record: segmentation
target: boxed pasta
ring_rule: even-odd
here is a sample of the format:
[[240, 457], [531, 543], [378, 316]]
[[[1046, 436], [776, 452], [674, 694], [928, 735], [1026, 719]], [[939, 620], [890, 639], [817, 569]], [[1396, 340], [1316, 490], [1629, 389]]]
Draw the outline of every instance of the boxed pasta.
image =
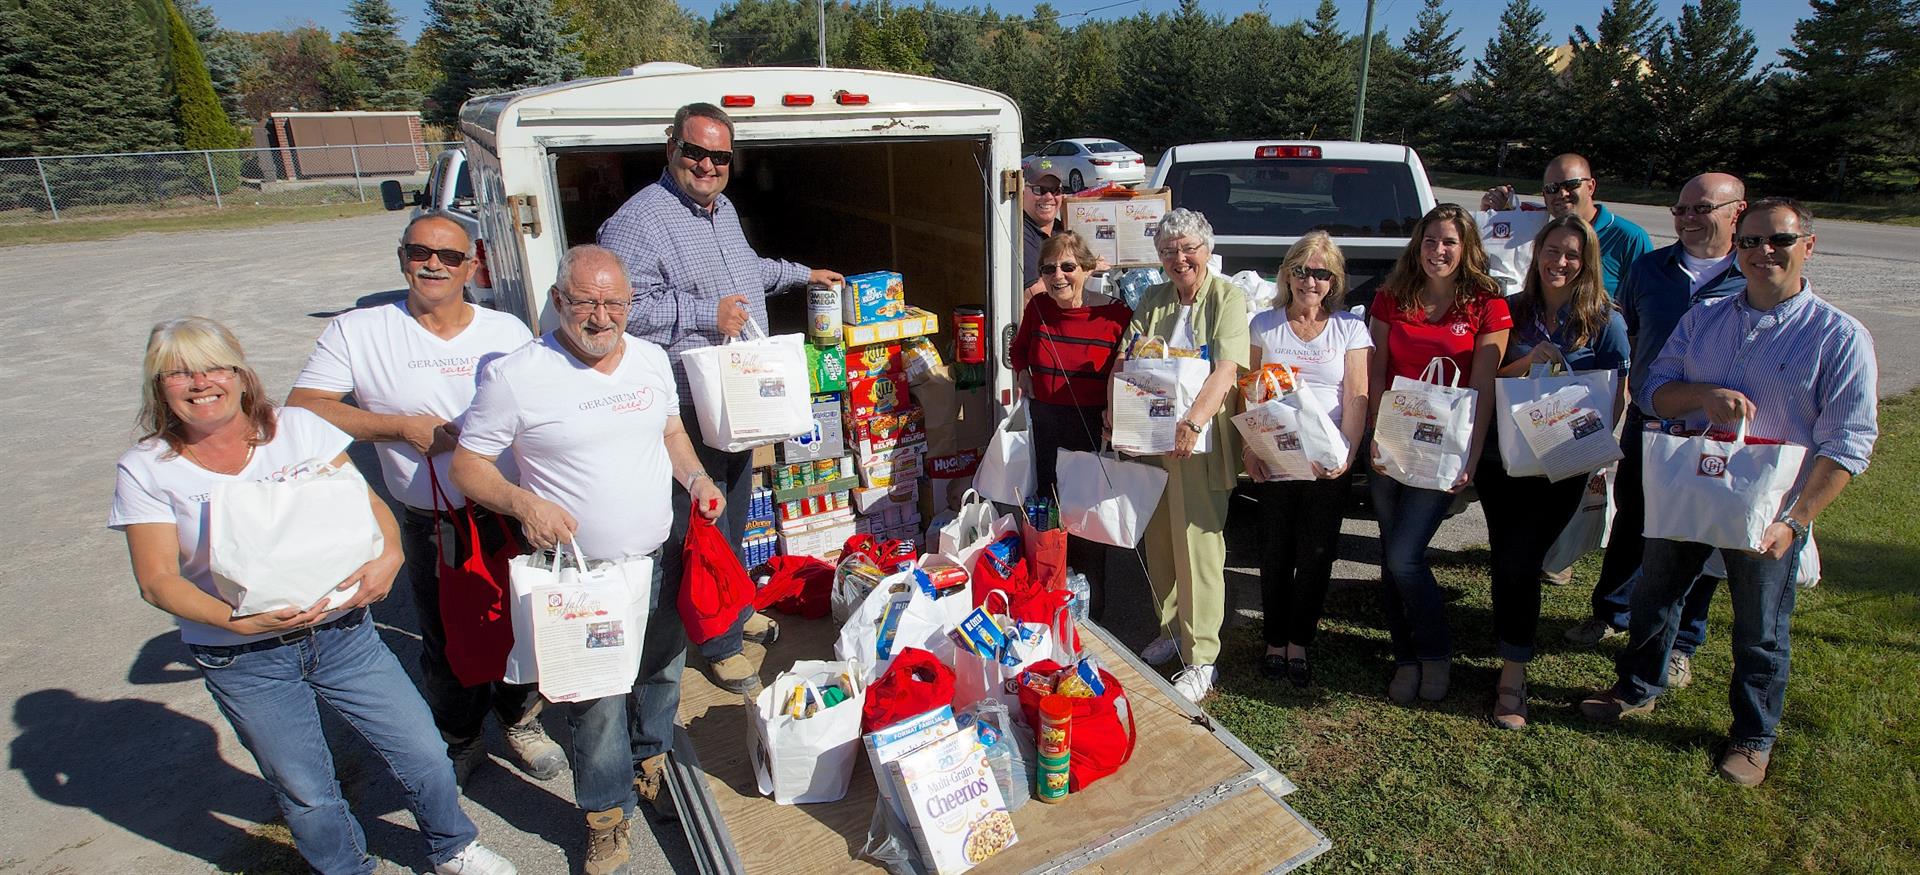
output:
[[1018, 842], [1013, 822], [976, 733], [960, 731], [916, 749], [886, 765], [888, 775], [926, 868], [937, 875], [963, 873]]

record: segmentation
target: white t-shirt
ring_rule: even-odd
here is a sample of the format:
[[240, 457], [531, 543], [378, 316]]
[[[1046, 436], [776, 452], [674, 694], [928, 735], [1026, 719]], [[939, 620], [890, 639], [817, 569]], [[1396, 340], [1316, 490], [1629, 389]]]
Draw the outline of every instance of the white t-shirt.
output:
[[564, 508], [578, 522], [577, 543], [589, 559], [613, 559], [650, 554], [667, 540], [671, 522], [672, 469], [663, 441], [667, 419], [679, 413], [679, 399], [667, 354], [657, 345], [628, 335], [624, 354], [613, 374], [604, 374], [582, 363], [551, 333], [485, 366], [460, 438], [461, 447], [494, 458], [512, 450], [519, 467], [521, 487]]
[[1532, 261], [1534, 239], [1552, 215], [1546, 210], [1516, 210], [1498, 211], [1476, 210], [1473, 215], [1488, 261], [1489, 273], [1502, 284], [1504, 296], [1519, 292]]
[[[403, 300], [393, 304], [352, 311], [331, 319], [294, 384], [296, 388], [352, 393], [356, 406], [373, 413], [392, 415], [432, 415], [458, 423], [473, 398], [479, 368], [488, 361], [526, 345], [533, 337], [523, 322], [505, 313], [470, 305], [474, 319], [455, 338], [443, 340], [418, 323]], [[405, 441], [383, 441], [375, 444], [388, 491], [404, 504], [426, 511], [434, 507], [430, 481], [422, 472], [422, 455]], [[465, 501], [448, 476], [451, 452], [434, 459], [442, 489], [456, 508]], [[503, 474], [516, 481], [517, 471], [503, 459]]]
[[[300, 408], [279, 408], [274, 439], [257, 447], [247, 466], [238, 474], [220, 474], [201, 467], [182, 455], [173, 455], [165, 441], [157, 439], [138, 444], [120, 457], [108, 526], [118, 531], [135, 524], [160, 523], [176, 525], [180, 549], [180, 574], [204, 592], [219, 597], [210, 568], [206, 512], [211, 492], [218, 483], [260, 481], [312, 461], [329, 462], [346, 450], [353, 438], [311, 412]], [[183, 640], [192, 644], [230, 646], [269, 638], [273, 635], [247, 636], [175, 616]], [[338, 612], [328, 615], [322, 622], [338, 617]]]
[[1699, 291], [1707, 281], [1721, 273], [1724, 267], [1732, 262], [1734, 256], [1731, 252], [1722, 258], [1712, 259], [1704, 259], [1693, 256], [1681, 248], [1679, 255], [1681, 270], [1690, 277], [1690, 294]]
[[1193, 305], [1187, 304], [1178, 306], [1175, 322], [1169, 336], [1165, 339], [1168, 346], [1181, 349], [1193, 350], [1198, 348], [1192, 329], [1192, 313]]
[[1263, 358], [1260, 364], [1282, 364], [1299, 369], [1299, 377], [1317, 396], [1337, 427], [1341, 423], [1342, 399], [1346, 354], [1352, 350], [1372, 348], [1373, 343], [1367, 321], [1353, 314], [1342, 311], [1334, 313], [1321, 333], [1311, 341], [1302, 341], [1292, 329], [1283, 309], [1269, 309], [1255, 315], [1249, 326], [1252, 342], [1263, 350]]

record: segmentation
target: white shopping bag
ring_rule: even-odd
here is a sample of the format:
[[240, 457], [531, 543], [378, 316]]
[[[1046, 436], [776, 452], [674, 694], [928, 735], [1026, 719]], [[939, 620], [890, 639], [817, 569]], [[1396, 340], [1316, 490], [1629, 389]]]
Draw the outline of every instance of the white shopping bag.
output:
[[[929, 650], [945, 664], [952, 664], [955, 644], [946, 634], [958, 623], [950, 616], [957, 611], [962, 618], [971, 609], [970, 596], [962, 594], [936, 600], [925, 593], [910, 571], [889, 576], [873, 589], [841, 628], [834, 650], [836, 659], [859, 662], [865, 671], [862, 683], [869, 683], [883, 673], [897, 654], [910, 647]], [[939, 604], [957, 599], [954, 605]]]
[[1539, 231], [1552, 216], [1548, 211], [1512, 209], [1499, 211], [1477, 210], [1473, 214], [1487, 260], [1488, 273], [1502, 284], [1504, 296], [1521, 292], [1527, 270], [1531, 266], [1533, 242]]
[[[1253, 405], [1231, 419], [1248, 447], [1267, 469], [1271, 480], [1318, 480], [1312, 466], [1316, 463], [1329, 472], [1345, 465], [1350, 447], [1313, 390], [1304, 387], [1288, 392], [1279, 391], [1277, 386], [1269, 399]], [[1276, 383], [1264, 370], [1261, 379]]]
[[994, 518], [982, 533], [970, 543], [948, 554], [957, 564], [971, 575], [976, 567], [979, 555], [991, 544], [1010, 534], [1018, 537], [1020, 533], [1018, 518], [1010, 512]]
[[973, 489], [989, 500], [1011, 505], [1018, 505], [1024, 496], [1032, 495], [1037, 487], [1037, 478], [1033, 460], [1029, 420], [1024, 402], [1016, 402], [1000, 424], [983, 454], [974, 476]]
[[747, 323], [756, 338], [748, 340], [732, 339], [725, 344], [690, 349], [680, 353], [704, 442], [713, 448], [733, 453], [812, 432], [814, 425], [803, 336], [797, 334], [768, 337], [751, 318]]
[[1572, 519], [1550, 548], [1543, 562], [1543, 570], [1557, 573], [1570, 567], [1583, 556], [1606, 545], [1614, 515], [1612, 495], [1617, 466], [1609, 465], [1590, 475], [1583, 497]]
[[514, 643], [506, 662], [503, 681], [516, 684], [539, 683], [542, 694], [552, 701], [581, 701], [626, 692], [637, 676], [647, 623], [651, 610], [653, 559], [635, 556], [617, 561], [587, 560], [574, 545], [514, 557], [509, 566]]
[[[1040, 660], [1058, 660], [1065, 655], [1055, 643], [1062, 640], [1061, 623], [1071, 629], [1071, 617], [1065, 606], [1058, 610], [1053, 624], [1016, 623], [1010, 616], [1010, 599], [1004, 589], [993, 589], [980, 605], [998, 619], [1002, 628], [1019, 639], [1009, 641], [1006, 651], [1000, 654], [978, 654], [960, 647], [955, 647], [955, 689], [954, 708], [963, 710], [986, 698], [998, 699], [1013, 715], [1021, 713], [1017, 690], [1012, 683], [1024, 671]], [[1000, 596], [1002, 611], [994, 614], [995, 595]]]
[[[781, 805], [838, 801], [844, 797], [862, 747], [860, 725], [866, 686], [857, 662], [801, 660], [778, 676], [756, 696], [751, 713], [750, 755], [759, 791]], [[820, 696], [822, 688], [834, 684], [854, 688], [848, 698], [830, 707], [817, 707], [810, 716], [795, 717], [786, 706], [798, 688], [817, 703], [826, 701]]]
[[207, 542], [216, 588], [236, 617], [287, 608], [305, 610], [325, 599], [335, 605], [343, 604], [358, 593], [358, 584], [346, 590], [335, 590], [352, 572], [381, 554], [385, 542], [373, 517], [367, 484], [354, 466], [334, 468], [324, 460], [314, 460], [293, 468], [284, 478], [247, 482], [224, 482], [215, 486], [209, 499]]
[[[1111, 443], [1115, 449], [1134, 456], [1162, 454], [1173, 451], [1181, 421], [1198, 397], [1214, 366], [1207, 359], [1167, 356], [1162, 345], [1162, 356], [1131, 358], [1122, 363], [1110, 384]], [[1210, 417], [1196, 438], [1192, 453], [1210, 452], [1212, 421]]]
[[1381, 452], [1381, 462], [1390, 477], [1407, 486], [1443, 491], [1451, 490], [1467, 466], [1477, 391], [1459, 386], [1460, 372], [1456, 365], [1451, 383], [1440, 383], [1450, 359], [1437, 356], [1430, 361], [1419, 380], [1396, 376], [1392, 390], [1384, 394], [1376, 422], [1375, 442]]
[[972, 544], [991, 530], [996, 518], [995, 508], [974, 489], [968, 488], [962, 496], [959, 510], [951, 520], [937, 529], [937, 537], [929, 540], [937, 552], [957, 557], [962, 549]]
[[1505, 472], [1514, 477], [1544, 476], [1555, 482], [1589, 474], [1622, 458], [1623, 452], [1613, 434], [1613, 410], [1619, 375], [1615, 370], [1545, 373], [1538, 367], [1535, 374], [1522, 378], [1497, 378], [1495, 388], [1495, 423]]
[[1643, 431], [1643, 488], [1645, 496], [1644, 537], [1710, 544], [1720, 548], [1757, 551], [1767, 526], [1779, 518], [1805, 460], [1808, 448], [1791, 444], [1748, 444], [1743, 419], [1731, 442], [1706, 435], [1680, 436], [1653, 429]]
[[1130, 549], [1138, 543], [1162, 498], [1168, 478], [1165, 470], [1154, 465], [1121, 460], [1116, 454], [1058, 450], [1057, 455], [1057, 486], [1062, 527], [1075, 537]]

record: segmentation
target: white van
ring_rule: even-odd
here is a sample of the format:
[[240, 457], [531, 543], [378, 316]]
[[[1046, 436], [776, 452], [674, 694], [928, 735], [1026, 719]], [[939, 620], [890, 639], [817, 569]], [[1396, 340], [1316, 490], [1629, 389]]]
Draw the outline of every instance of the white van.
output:
[[[883, 72], [821, 68], [740, 68], [704, 70], [677, 64], [651, 64], [621, 76], [585, 80], [477, 98], [463, 107], [460, 124], [494, 287], [494, 307], [517, 314], [538, 331], [554, 326], [544, 312], [560, 254], [569, 246], [594, 242], [599, 225], [665, 168], [667, 131], [677, 108], [705, 101], [723, 107], [735, 121], [737, 159], [727, 191], [758, 254], [851, 274], [892, 269], [904, 275], [908, 303], [938, 314], [945, 349], [955, 306], [984, 307], [1004, 351], [1020, 308], [1019, 112], [1009, 97], [955, 82]], [[802, 294], [769, 298], [770, 331], [799, 332], [805, 323]], [[1012, 382], [1003, 365], [993, 379], [1004, 397]]]

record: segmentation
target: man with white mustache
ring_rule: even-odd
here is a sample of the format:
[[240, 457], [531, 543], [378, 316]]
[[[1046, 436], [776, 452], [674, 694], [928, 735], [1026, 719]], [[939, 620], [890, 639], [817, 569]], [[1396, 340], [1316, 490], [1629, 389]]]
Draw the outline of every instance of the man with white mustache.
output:
[[[306, 407], [356, 439], [375, 443], [388, 491], [404, 508], [400, 521], [403, 550], [422, 641], [420, 660], [423, 691], [462, 785], [486, 756], [483, 725], [490, 710], [500, 720], [509, 748], [522, 771], [539, 780], [549, 780], [566, 769], [566, 757], [537, 722], [540, 700], [535, 686], [488, 682], [468, 685], [448, 655], [448, 632], [441, 605], [440, 562], [457, 568], [476, 548], [486, 555], [499, 548], [507, 536], [482, 512], [478, 549], [450, 514], [465, 503], [465, 497], [451, 482], [448, 469], [460, 421], [473, 397], [478, 369], [488, 360], [525, 345], [532, 337], [525, 325], [510, 315], [467, 303], [462, 291], [477, 266], [472, 243], [462, 226], [445, 216], [427, 215], [411, 220], [403, 232], [397, 257], [408, 289], [403, 301], [343, 313], [327, 324], [287, 400], [289, 406]], [[476, 634], [478, 629], [454, 629], [455, 639]], [[435, 481], [445, 500], [435, 499]]]
[[[634, 694], [667, 685], [676, 702], [682, 648], [668, 631], [682, 626], [670, 591], [662, 587], [664, 555], [673, 521], [670, 494], [676, 483], [691, 494], [696, 512], [712, 520], [725, 512], [727, 502], [701, 464], [679, 415], [680, 401], [666, 352], [652, 342], [625, 336], [633, 293], [617, 256], [596, 245], [570, 248], [562, 257], [549, 301], [560, 327], [484, 367], [451, 467], [455, 483], [479, 504], [520, 519], [529, 543], [537, 550], [575, 543], [586, 558], [611, 560], [644, 556], [653, 559], [652, 592]], [[575, 796], [589, 827], [586, 873], [600, 875], [625, 872], [630, 854], [627, 826], [636, 801], [627, 694], [562, 705], [571, 727]], [[503, 478], [495, 462], [510, 449], [520, 469], [519, 486]], [[671, 733], [672, 713], [643, 723], [648, 732]]]
[[[1698, 175], [1686, 183], [1672, 209], [1677, 242], [1635, 259], [1616, 297], [1634, 346], [1628, 386], [1639, 387], [1682, 317], [1694, 305], [1745, 291], [1746, 281], [1734, 259], [1734, 226], [1746, 206], [1744, 183], [1733, 175], [1715, 172]], [[1641, 446], [1638, 437], [1648, 415], [1631, 403], [1624, 417], [1623, 452], [1614, 488], [1615, 515], [1601, 572], [1593, 593], [1591, 618], [1564, 633], [1568, 641], [1587, 646], [1627, 634], [1630, 604], [1641, 563], [1644, 501], [1641, 485]], [[1702, 576], [1684, 600], [1679, 633], [1669, 664], [1668, 685], [1678, 689], [1691, 683], [1691, 656], [1705, 640], [1707, 610], [1717, 584], [1714, 576]]]

